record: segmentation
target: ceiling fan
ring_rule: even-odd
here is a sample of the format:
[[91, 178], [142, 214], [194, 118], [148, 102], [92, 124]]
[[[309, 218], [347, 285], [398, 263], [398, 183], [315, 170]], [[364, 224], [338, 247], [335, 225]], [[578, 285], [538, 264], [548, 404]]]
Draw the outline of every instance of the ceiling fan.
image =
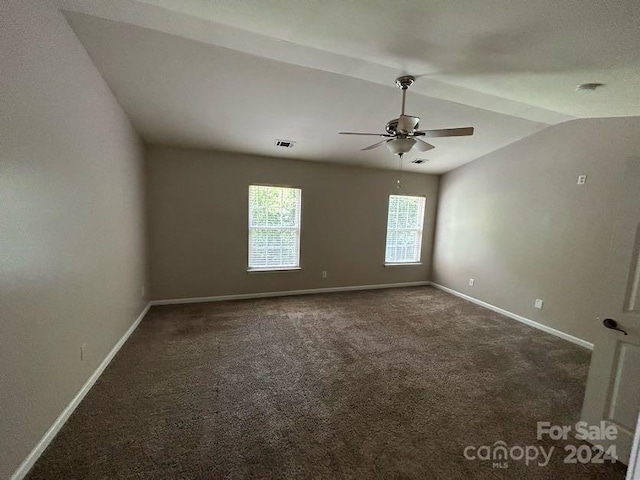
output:
[[405, 102], [407, 89], [414, 83], [415, 79], [413, 76], [402, 76], [396, 79], [396, 85], [402, 89], [402, 109], [401, 114], [398, 118], [390, 120], [385, 127], [386, 133], [371, 133], [339, 132], [339, 134], [348, 135], [360, 135], [385, 137], [386, 139], [364, 148], [361, 151], [371, 150], [383, 144], [393, 153], [401, 157], [410, 151], [414, 146], [420, 151], [425, 152], [436, 147], [426, 142], [422, 138], [450, 137], [461, 136], [469, 136], [474, 134], [474, 127], [469, 127], [445, 129], [418, 130], [420, 118], [415, 116], [405, 115]]

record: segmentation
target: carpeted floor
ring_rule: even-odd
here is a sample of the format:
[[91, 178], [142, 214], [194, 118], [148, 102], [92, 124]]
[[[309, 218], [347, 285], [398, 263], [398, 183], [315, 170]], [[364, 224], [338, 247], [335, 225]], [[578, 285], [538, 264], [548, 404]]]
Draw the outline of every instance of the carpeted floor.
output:
[[[417, 287], [153, 308], [34, 467], [29, 479], [99, 479], [328, 478], [441, 478], [624, 478], [625, 468], [619, 464], [563, 464], [566, 442], [536, 441], [536, 421], [569, 426], [578, 420], [591, 352], [430, 287]], [[526, 465], [524, 460], [509, 460], [507, 468], [492, 468], [492, 461], [466, 460], [465, 446], [493, 446], [498, 440], [512, 446], [556, 447], [548, 466]]]

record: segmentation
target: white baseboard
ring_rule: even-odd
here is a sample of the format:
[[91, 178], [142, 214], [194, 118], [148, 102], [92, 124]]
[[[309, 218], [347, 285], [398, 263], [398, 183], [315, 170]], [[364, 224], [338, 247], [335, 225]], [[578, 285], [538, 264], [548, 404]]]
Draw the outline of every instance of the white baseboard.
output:
[[591, 343], [582, 339], [553, 328], [511, 312], [482, 301], [457, 291], [434, 282], [429, 282], [432, 286], [486, 308], [493, 311], [528, 325], [588, 349], [593, 350], [594, 345]]
[[152, 305], [163, 305], [182, 304], [197, 303], [262, 298], [312, 294], [351, 291], [379, 289], [395, 288], [417, 286], [425, 286], [431, 283], [428, 281], [418, 281], [414, 282], [352, 286], [311, 289], [269, 292], [259, 293], [239, 294], [215, 296], [183, 298], [160, 300], [154, 300], [149, 303]]
[[564, 339], [588, 349], [593, 349], [593, 344], [584, 340], [513, 313], [469, 296], [434, 282], [425, 281], [353, 286], [298, 290], [257, 293], [160, 300], [150, 301], [130, 327], [116, 344], [44, 435], [11, 477], [11, 480], [22, 480], [27, 474], [56, 435], [127, 340], [137, 327], [152, 305], [159, 305], [183, 304], [233, 300], [299, 295], [349, 291], [381, 289], [431, 285], [437, 288], [523, 323]]
[[25, 477], [41, 455], [48, 446], [65, 423], [115, 356], [126, 341], [135, 330], [150, 308], [151, 304], [147, 304], [141, 313], [130, 327], [124, 334], [97, 368], [47, 431], [38, 443], [18, 468], [11, 477], [11, 480], [21, 480]]

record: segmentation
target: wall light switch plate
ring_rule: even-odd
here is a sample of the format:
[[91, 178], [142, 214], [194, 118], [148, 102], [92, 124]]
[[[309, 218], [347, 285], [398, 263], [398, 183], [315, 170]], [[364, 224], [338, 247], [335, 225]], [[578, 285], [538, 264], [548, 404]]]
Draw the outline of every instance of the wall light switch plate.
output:
[[578, 176], [577, 184], [579, 185], [583, 185], [585, 184], [588, 176], [583, 174]]
[[327, 271], [322, 271], [321, 275], [323, 279], [324, 278], [327, 278]]
[[469, 280], [468, 285], [470, 286], [474, 286], [475, 282], [475, 279], [473, 278], [469, 278]]
[[536, 299], [534, 305], [534, 307], [538, 309], [542, 309], [543, 307], [543, 303], [544, 303], [542, 299]]

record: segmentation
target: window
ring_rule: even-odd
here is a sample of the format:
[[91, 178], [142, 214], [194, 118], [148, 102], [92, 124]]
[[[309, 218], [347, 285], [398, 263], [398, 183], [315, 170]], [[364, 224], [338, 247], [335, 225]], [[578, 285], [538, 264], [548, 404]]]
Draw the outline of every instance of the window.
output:
[[299, 268], [301, 199], [301, 189], [281, 187], [249, 185], [249, 243], [248, 266], [250, 270], [270, 270], [293, 269]]
[[413, 196], [390, 195], [389, 201], [386, 245], [385, 264], [420, 263], [425, 201], [425, 197]]

